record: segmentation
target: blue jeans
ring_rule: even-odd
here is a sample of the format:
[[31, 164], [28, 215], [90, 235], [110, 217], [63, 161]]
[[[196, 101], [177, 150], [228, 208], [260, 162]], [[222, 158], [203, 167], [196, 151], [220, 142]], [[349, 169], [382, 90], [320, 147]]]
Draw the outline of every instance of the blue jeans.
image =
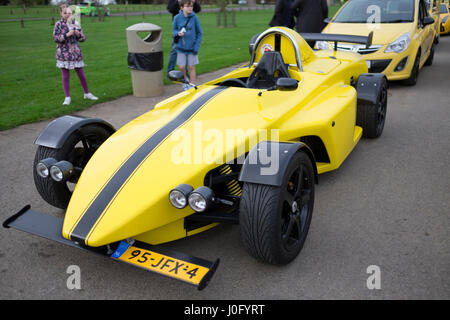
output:
[[168, 66], [167, 69], [167, 73], [175, 69], [176, 62], [177, 58], [176, 45], [173, 41], [173, 38], [172, 40], [172, 44], [170, 53], [169, 58]]
[[[169, 60], [167, 69], [167, 73], [168, 73], [176, 68], [175, 67], [177, 59], [176, 43], [173, 42], [173, 37], [172, 39], [172, 43], [171, 50], [169, 56]], [[188, 68], [186, 68], [186, 73], [188, 76]]]

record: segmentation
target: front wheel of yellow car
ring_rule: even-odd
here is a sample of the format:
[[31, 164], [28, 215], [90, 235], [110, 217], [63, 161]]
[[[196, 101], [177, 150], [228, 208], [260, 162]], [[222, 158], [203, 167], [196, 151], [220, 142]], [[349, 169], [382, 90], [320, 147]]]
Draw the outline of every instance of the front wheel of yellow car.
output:
[[416, 58], [409, 78], [403, 81], [404, 84], [409, 86], [413, 86], [416, 85], [419, 73], [420, 61], [420, 51], [416, 54]]
[[284, 265], [296, 258], [304, 245], [312, 218], [314, 199], [314, 170], [310, 159], [304, 152], [299, 151], [292, 158], [285, 172], [281, 186], [277, 186], [249, 183], [244, 184], [240, 205], [239, 219], [241, 240], [249, 254], [262, 261], [277, 265]]
[[44, 200], [53, 206], [63, 209], [67, 207], [73, 191], [78, 179], [80, 172], [76, 173], [69, 179], [60, 181], [56, 181], [47, 173], [47, 177], [43, 177], [37, 172], [37, 167], [40, 162], [45, 159], [51, 158], [57, 161], [65, 160], [71, 163], [76, 170], [82, 170], [85, 166], [93, 154], [98, 148], [111, 134], [106, 128], [100, 125], [91, 124], [85, 126], [74, 132], [68, 137], [61, 148], [57, 149], [44, 146], [39, 146], [36, 152], [34, 161], [33, 172], [34, 180], [36, 188], [39, 193]]

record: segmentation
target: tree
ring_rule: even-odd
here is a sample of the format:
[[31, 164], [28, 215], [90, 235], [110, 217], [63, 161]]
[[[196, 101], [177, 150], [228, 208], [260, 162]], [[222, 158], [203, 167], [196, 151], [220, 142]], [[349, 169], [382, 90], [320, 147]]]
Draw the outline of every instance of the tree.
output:
[[26, 12], [27, 7], [28, 7], [35, 1], [29, 0], [11, 0], [10, 2], [15, 5], [22, 6], [24, 11], [25, 14]]
[[216, 0], [216, 4], [217, 4], [219, 8], [218, 17], [218, 25], [220, 28], [221, 24], [221, 18], [219, 17], [223, 16], [224, 18], [224, 25], [226, 28], [226, 17], [227, 13], [226, 11], [226, 7], [228, 3], [228, 1], [226, 0]]

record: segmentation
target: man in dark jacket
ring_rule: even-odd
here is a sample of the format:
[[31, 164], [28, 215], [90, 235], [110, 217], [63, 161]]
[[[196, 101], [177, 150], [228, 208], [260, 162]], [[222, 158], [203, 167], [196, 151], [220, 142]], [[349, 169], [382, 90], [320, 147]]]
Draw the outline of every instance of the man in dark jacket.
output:
[[[179, 0], [169, 0], [167, 5], [167, 9], [172, 15], [172, 21], [174, 17], [174, 16], [178, 14], [180, 10]], [[201, 7], [199, 3], [197, 3], [199, 2], [194, 0], [194, 5], [193, 10], [196, 14], [197, 13], [201, 11]]]
[[[170, 53], [169, 58], [167, 73], [175, 69], [176, 62], [177, 58], [177, 53], [175, 48], [175, 44], [172, 38], [172, 44]], [[180, 7], [179, 0], [169, 0], [167, 5], [167, 9], [172, 15], [172, 20], [180, 11]], [[193, 10], [196, 14], [197, 13], [201, 11], [201, 7], [197, 0], [193, 0], [194, 4]]]
[[[295, 0], [295, 1], [292, 7], [294, 14], [297, 18], [296, 29], [298, 33], [320, 33], [326, 25], [323, 20], [328, 17], [328, 8], [326, 0]], [[314, 42], [311, 44], [314, 45]]]
[[293, 0], [277, 0], [275, 8], [275, 12], [273, 17], [269, 24], [271, 27], [278, 26], [282, 26], [290, 28], [292, 28], [295, 26], [295, 22], [292, 8]]

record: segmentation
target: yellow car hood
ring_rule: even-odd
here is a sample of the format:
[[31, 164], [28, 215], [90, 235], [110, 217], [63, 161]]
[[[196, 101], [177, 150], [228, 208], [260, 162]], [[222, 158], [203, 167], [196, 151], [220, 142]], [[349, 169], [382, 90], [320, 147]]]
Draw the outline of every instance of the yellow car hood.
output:
[[[413, 23], [381, 23], [379, 29], [374, 28], [373, 31], [373, 44], [386, 45], [393, 42], [400, 36], [407, 32], [410, 32], [413, 27]], [[372, 30], [368, 28], [366, 24], [352, 23], [330, 23], [321, 33], [338, 34], [343, 34], [354, 35], [367, 36]]]
[[[286, 94], [286, 101], [280, 104], [280, 96], [271, 92], [263, 94], [264, 102], [258, 94], [259, 90], [204, 86], [196, 90], [181, 93], [156, 106], [153, 110], [133, 120], [116, 132], [96, 151], [83, 171], [74, 191], [66, 213], [63, 229], [63, 237], [91, 246], [100, 246], [140, 234], [183, 218], [194, 212], [188, 207], [181, 209], [175, 209], [168, 200], [169, 191], [181, 183], [187, 183], [196, 188], [203, 185], [206, 172], [224, 163], [226, 154], [234, 155], [239, 142], [231, 145], [222, 140], [223, 152], [218, 154], [209, 154], [209, 159], [198, 159], [207, 153], [207, 146], [218, 141], [207, 141], [219, 131], [223, 138], [233, 129], [242, 130], [248, 128], [267, 128], [284, 113], [294, 106], [294, 101], [299, 101], [291, 94]], [[203, 152], [201, 147], [194, 142], [203, 142]]]

